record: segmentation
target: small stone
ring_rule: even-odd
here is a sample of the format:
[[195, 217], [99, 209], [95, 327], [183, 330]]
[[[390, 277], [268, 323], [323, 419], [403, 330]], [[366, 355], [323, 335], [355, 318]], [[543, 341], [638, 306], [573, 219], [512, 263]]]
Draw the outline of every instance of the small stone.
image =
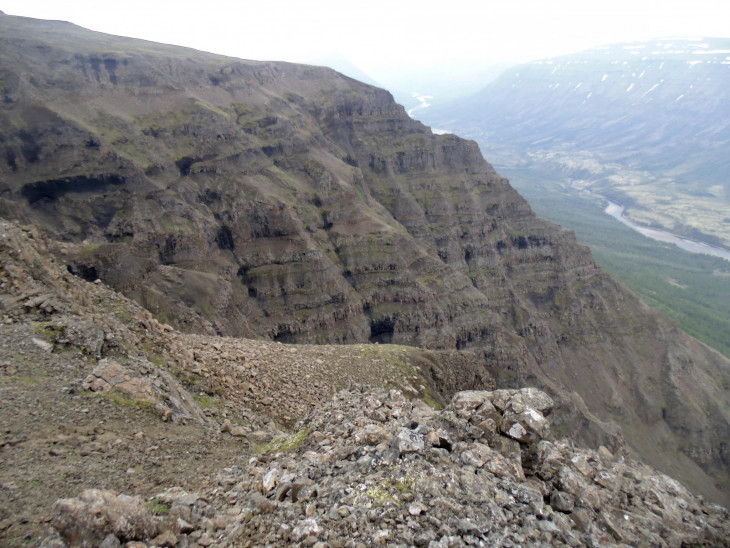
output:
[[401, 428], [401, 429], [396, 436], [392, 445], [401, 453], [409, 453], [422, 452], [425, 447], [425, 441], [423, 436], [412, 430], [405, 428]]
[[101, 543], [98, 548], [119, 548], [122, 546], [121, 542], [113, 533], [109, 533], [104, 539]]
[[300, 494], [306, 494], [305, 488], [310, 487], [315, 484], [312, 480], [301, 478], [296, 478], [291, 484], [290, 497], [291, 495], [292, 502], [297, 502], [301, 498]]
[[436, 536], [434, 532], [429, 529], [415, 537], [414, 542], [415, 546], [428, 546], [431, 542], [435, 540]]
[[586, 531], [591, 522], [591, 519], [588, 511], [582, 508], [579, 508], [572, 512], [570, 516], [579, 531]]
[[236, 426], [232, 426], [229, 431], [232, 437], [244, 437], [247, 435], [247, 431], [244, 427], [237, 425]]
[[601, 512], [599, 519], [599, 524], [613, 536], [616, 541], [620, 542], [624, 542], [624, 536], [621, 531], [606, 512]]
[[458, 531], [462, 534], [472, 535], [476, 535], [480, 534], [480, 530], [478, 526], [471, 520], [467, 518], [463, 518], [458, 521], [457, 526]]
[[574, 502], [573, 498], [570, 494], [557, 490], [552, 493], [550, 500], [550, 504], [552, 508], [560, 512], [567, 513], [573, 512], [574, 508]]
[[194, 529], [193, 525], [189, 523], [185, 520], [181, 518], [177, 518], [175, 525], [176, 530], [181, 534], [187, 534], [191, 533]]
[[539, 411], [530, 407], [526, 407], [520, 412], [514, 412], [509, 405], [504, 414], [501, 431], [511, 437], [523, 443], [541, 440], [549, 435], [549, 423]]
[[276, 490], [275, 499], [281, 502], [285, 500], [291, 489], [291, 483], [285, 481], [281, 481]]
[[419, 503], [414, 503], [409, 506], [409, 514], [413, 516], [418, 516], [427, 510], [427, 509], [423, 504]]
[[278, 485], [282, 472], [278, 467], [274, 467], [265, 474], [262, 480], [262, 489], [265, 494], [272, 490]]
[[215, 542], [210, 536], [207, 532], [202, 534], [200, 538], [197, 540], [197, 544], [200, 546], [206, 547], [211, 546]]
[[507, 404], [514, 394], [516, 390], [504, 389], [500, 389], [492, 392], [491, 395], [491, 401], [495, 408], [502, 412], [506, 409]]
[[255, 506], [259, 512], [263, 513], [267, 513], [272, 512], [276, 508], [275, 504], [265, 497], [257, 493], [252, 497]]
[[553, 534], [557, 534], [561, 533], [561, 530], [553, 521], [545, 520], [538, 521], [538, 526], [541, 531], [547, 532]]
[[355, 432], [353, 436], [355, 441], [359, 445], [375, 446], [383, 442], [388, 440], [388, 432], [381, 426], [373, 424], [370, 424]]
[[535, 388], [530, 387], [520, 389], [512, 398], [510, 401], [510, 406], [515, 402], [520, 402], [526, 407], [534, 409], [543, 415], [548, 415], [554, 406], [554, 402], [550, 396]]
[[603, 470], [595, 474], [594, 481], [601, 486], [612, 491], [617, 491], [621, 486], [621, 478], [607, 471]]
[[296, 542], [300, 542], [309, 536], [313, 536], [315, 537], [319, 535], [321, 530], [319, 525], [315, 519], [310, 517], [305, 519], [295, 527], [292, 532], [292, 536]]
[[577, 455], [570, 459], [570, 461], [574, 468], [582, 473], [586, 477], [590, 478], [594, 476], [595, 471], [594, 466], [589, 463], [587, 457], [584, 455]]
[[458, 416], [462, 418], [469, 419], [476, 410], [486, 402], [491, 404], [488, 399], [490, 393], [486, 391], [469, 390], [467, 391], [461, 391], [456, 393], [447, 407], [447, 409], [452, 410]]
[[53, 349], [53, 344], [45, 340], [33, 337], [31, 339], [34, 344], [43, 350], [50, 353]]
[[521, 441], [527, 441], [527, 431], [519, 422], [515, 422], [508, 426], [503, 426], [502, 431], [514, 439]]
[[171, 531], [167, 530], [162, 533], [156, 537], [152, 540], [152, 544], [156, 546], [167, 548], [171, 548], [177, 546], [178, 542], [177, 536]]
[[373, 539], [376, 544], [386, 544], [388, 539], [390, 538], [390, 531], [383, 529], [378, 531], [373, 535]]
[[601, 445], [598, 449], [599, 456], [605, 465], [607, 465], [615, 460], [613, 453], [608, 449], [605, 446]]

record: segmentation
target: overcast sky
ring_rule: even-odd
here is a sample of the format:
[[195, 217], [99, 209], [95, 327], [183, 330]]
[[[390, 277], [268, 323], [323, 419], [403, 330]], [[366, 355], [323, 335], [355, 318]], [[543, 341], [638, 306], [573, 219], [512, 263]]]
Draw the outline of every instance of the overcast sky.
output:
[[393, 71], [416, 70], [442, 63], [485, 64], [499, 62], [518, 62], [576, 51], [604, 43], [660, 37], [730, 36], [730, 0], [534, 0], [420, 0], [177, 0], [173, 1], [137, 0], [0, 0], [0, 9], [9, 14], [69, 21], [93, 30], [181, 45], [242, 58], [307, 62], [336, 52], [376, 79], [387, 78]]

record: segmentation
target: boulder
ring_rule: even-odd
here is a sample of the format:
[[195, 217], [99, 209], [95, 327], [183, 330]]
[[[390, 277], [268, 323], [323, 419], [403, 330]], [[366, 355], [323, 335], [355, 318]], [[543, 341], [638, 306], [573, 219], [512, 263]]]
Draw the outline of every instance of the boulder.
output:
[[69, 545], [85, 548], [99, 546], [110, 533], [122, 541], [146, 540], [157, 536], [158, 524], [141, 498], [136, 496], [120, 495], [108, 490], [90, 489], [82, 492], [79, 497], [56, 500], [53, 506], [52, 525]]
[[479, 391], [472, 390], [468, 391], [461, 391], [456, 393], [447, 407], [447, 409], [452, 410], [457, 416], [468, 420], [474, 413], [479, 408], [486, 402], [492, 407], [489, 397], [491, 393], [487, 391]]
[[518, 461], [503, 455], [495, 451], [486, 445], [479, 443], [474, 443], [471, 448], [466, 450], [461, 453], [461, 462], [466, 465], [473, 466], [476, 468], [484, 468], [496, 476], [503, 478], [519, 481], [524, 480], [524, 474]]
[[106, 392], [115, 391], [123, 394], [143, 407], [148, 406], [156, 411], [165, 420], [177, 421], [183, 419], [193, 420], [201, 424], [206, 424], [210, 422], [190, 394], [185, 391], [178, 381], [169, 374], [146, 360], [141, 360], [125, 365], [111, 359], [102, 359], [82, 383], [82, 388], [95, 392]]
[[512, 396], [507, 405], [507, 409], [511, 409], [518, 413], [530, 408], [534, 409], [539, 412], [544, 416], [549, 415], [554, 406], [554, 402], [550, 396], [543, 392], [533, 387], [527, 387], [519, 390]]
[[423, 436], [415, 431], [407, 428], [401, 428], [393, 440], [392, 445], [400, 454], [422, 452], [425, 447], [425, 441]]
[[523, 408], [522, 412], [515, 412], [508, 406], [503, 417], [501, 428], [502, 432], [512, 438], [522, 443], [526, 443], [538, 441], [548, 436], [550, 431], [547, 419], [538, 411], [530, 407], [524, 407], [518, 404], [517, 408]]
[[294, 528], [292, 532], [294, 539], [298, 542], [302, 541], [308, 537], [312, 536], [316, 537], [321, 533], [321, 529], [315, 518], [306, 518]]
[[567, 513], [571, 513], [575, 507], [573, 497], [569, 494], [558, 490], [554, 490], [550, 498], [550, 504], [552, 508], [560, 512]]

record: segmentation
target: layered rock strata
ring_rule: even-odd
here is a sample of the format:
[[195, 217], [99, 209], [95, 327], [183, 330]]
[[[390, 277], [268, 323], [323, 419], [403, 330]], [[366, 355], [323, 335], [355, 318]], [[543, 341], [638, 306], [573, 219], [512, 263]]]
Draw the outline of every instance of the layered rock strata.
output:
[[[64, 244], [57, 247], [70, 271], [90, 280], [98, 278], [138, 301], [162, 321], [188, 332], [261, 337], [292, 343], [392, 342], [436, 349], [469, 349], [481, 354], [481, 368], [505, 386], [536, 384], [550, 391], [567, 410], [556, 428], [585, 442], [619, 446], [618, 423], [635, 452], [719, 501], [728, 492], [730, 363], [679, 330], [601, 272], [571, 233], [535, 217], [523, 199], [483, 160], [476, 145], [452, 135], [439, 136], [409, 117], [387, 92], [350, 80], [327, 69], [280, 63], [250, 62], [88, 32], [71, 25], [0, 16], [1, 87], [0, 129], [0, 215], [35, 223]], [[445, 398], [465, 384], [445, 390], [434, 382]]]

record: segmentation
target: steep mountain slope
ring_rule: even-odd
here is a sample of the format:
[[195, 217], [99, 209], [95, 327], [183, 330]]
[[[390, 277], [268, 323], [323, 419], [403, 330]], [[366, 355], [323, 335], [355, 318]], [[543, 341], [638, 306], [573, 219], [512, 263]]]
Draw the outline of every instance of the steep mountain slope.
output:
[[431, 391], [432, 373], [439, 374], [439, 385], [448, 395], [464, 382], [491, 388], [494, 381], [479, 367], [478, 356], [468, 352], [431, 351], [390, 345], [287, 346], [269, 341], [182, 334], [155, 320], [150, 313], [103, 284], [87, 282], [69, 273], [64, 263], [53, 257], [57, 243], [45, 237], [39, 230], [0, 220], [0, 423], [0, 546], [26, 546], [48, 527], [52, 503], [58, 498], [76, 496], [82, 488], [112, 489], [152, 497], [158, 490], [173, 486], [195, 492], [210, 486], [221, 467], [242, 465], [273, 438], [344, 388], [370, 385], [399, 390], [405, 396], [433, 402], [443, 398]]
[[[619, 422], [631, 447], [644, 458], [719, 501], [728, 482], [730, 422], [728, 361], [678, 330], [605, 275], [571, 233], [536, 217], [522, 198], [483, 160], [475, 143], [452, 136], [435, 136], [422, 124], [412, 121], [387, 92], [353, 81], [327, 69], [278, 63], [250, 62], [92, 33], [71, 25], [2, 16], [0, 20], [0, 52], [3, 101], [0, 112], [0, 214], [37, 225], [59, 242], [59, 251], [70, 271], [89, 279], [99, 278], [139, 302], [162, 320], [188, 332], [265, 337], [282, 342], [389, 342], [439, 349], [469, 349], [479, 354], [483, 368], [504, 385], [538, 384], [557, 396], [564, 411], [554, 426], [584, 441], [620, 447]], [[486, 377], [468, 374], [435, 388], [445, 394]]]
[[[428, 407], [417, 397], [427, 381], [411, 363], [428, 358], [446, 362], [460, 357], [463, 368], [470, 369], [469, 352], [431, 352], [389, 345], [287, 346], [272, 342], [180, 334], [102, 283], [90, 283], [73, 276], [50, 252], [57, 244], [31, 228], [0, 220], [0, 389], [4, 399], [0, 411], [0, 546], [143, 546], [258, 546], [320, 541], [343, 547], [355, 537], [368, 544], [424, 545], [432, 540], [451, 545], [611, 545], [615, 542], [727, 546], [730, 522], [727, 510], [704, 501], [667, 476], [601, 446], [598, 450], [577, 449], [567, 440], [547, 441], [552, 399], [535, 389], [459, 392], [442, 412]], [[271, 419], [299, 422], [287, 433], [279, 432]], [[491, 380], [483, 376], [478, 382], [486, 389]], [[363, 388], [363, 382], [390, 388]]]
[[628, 213], [636, 220], [730, 247], [730, 221], [727, 214], [730, 197], [728, 150], [730, 145], [730, 39], [672, 40], [618, 44], [557, 58], [542, 60], [514, 67], [473, 97], [421, 114], [422, 118], [478, 140], [489, 155], [502, 165], [529, 165], [561, 175], [569, 182], [574, 180], [628, 206]]

